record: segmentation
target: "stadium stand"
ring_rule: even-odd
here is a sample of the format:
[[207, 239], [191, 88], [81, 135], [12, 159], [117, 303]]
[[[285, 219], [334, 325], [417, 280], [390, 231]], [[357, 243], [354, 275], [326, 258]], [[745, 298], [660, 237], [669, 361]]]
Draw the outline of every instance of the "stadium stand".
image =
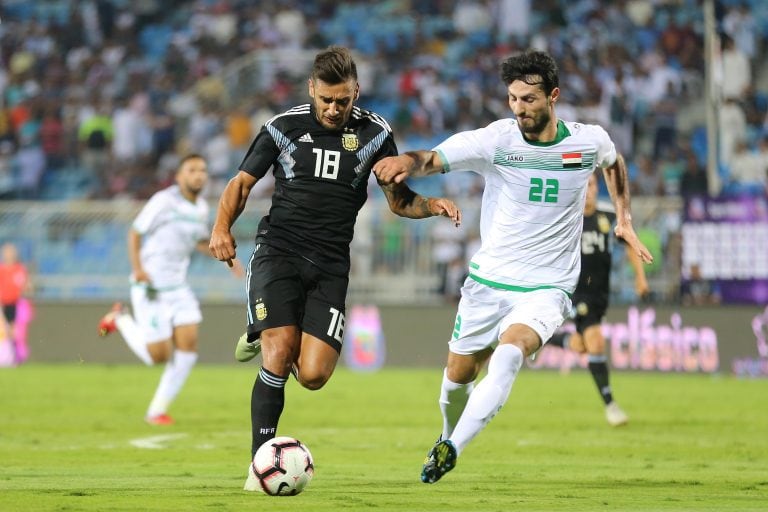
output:
[[[689, 184], [704, 167], [707, 144], [702, 107], [704, 74], [702, 9], [698, 1], [631, 0], [620, 2], [589, 0], [461, 0], [388, 2], [319, 0], [258, 3], [237, 0], [157, 1], [101, 0], [32, 2], [9, 0], [0, 6], [0, 99], [0, 199], [7, 201], [143, 200], [168, 183], [176, 161], [187, 151], [203, 152], [211, 164], [211, 198], [216, 195], [236, 167], [253, 134], [266, 119], [290, 105], [306, 101], [305, 71], [315, 50], [330, 44], [346, 44], [358, 52], [362, 97], [360, 103], [385, 115], [394, 127], [400, 150], [429, 147], [454, 131], [481, 126], [509, 114], [496, 69], [500, 57], [530, 46], [547, 49], [560, 62], [566, 94], [557, 111], [563, 118], [598, 122], [607, 127], [628, 159], [635, 196], [653, 195], [661, 207], [646, 207], [663, 249], [678, 235], [668, 213], [684, 192], [697, 189]], [[765, 64], [768, 6], [759, 0], [717, 1], [718, 28], [723, 40], [723, 68], [743, 79], [723, 82], [723, 116], [730, 120], [720, 143], [720, 169], [725, 194], [765, 194], [765, 170], [768, 166], [768, 68]], [[72, 262], [88, 261], [107, 274], [124, 271], [122, 251], [124, 225], [100, 224], [92, 230], [83, 230], [76, 241], [46, 240], [46, 249], [27, 255], [37, 259], [40, 273], [60, 272]], [[432, 179], [419, 182], [418, 189], [428, 194], [444, 192], [471, 200], [479, 189], [473, 182]], [[740, 180], [743, 161], [762, 169], [762, 181]], [[86, 296], [109, 295], [100, 281], [79, 291]], [[409, 226], [407, 247], [427, 237]], [[371, 187], [374, 207], [381, 202], [377, 187]], [[750, 156], [733, 161], [737, 146]], [[13, 230], [5, 235], [31, 247]], [[265, 185], [256, 200], [268, 197], [270, 189]], [[98, 206], [97, 218], [110, 208]]]

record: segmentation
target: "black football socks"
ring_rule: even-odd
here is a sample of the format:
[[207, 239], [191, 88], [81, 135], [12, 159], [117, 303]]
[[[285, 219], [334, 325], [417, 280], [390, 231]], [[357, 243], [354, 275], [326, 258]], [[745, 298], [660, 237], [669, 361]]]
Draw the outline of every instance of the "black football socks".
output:
[[284, 405], [285, 399], [284, 388], [287, 381], [287, 377], [278, 376], [262, 367], [253, 387], [251, 401], [252, 443], [252, 456], [263, 443], [276, 436], [276, 430]]
[[609, 373], [606, 356], [594, 356], [590, 355], [588, 365], [589, 370], [592, 375], [594, 381], [603, 400], [606, 405], [613, 401], [612, 393], [609, 382]]

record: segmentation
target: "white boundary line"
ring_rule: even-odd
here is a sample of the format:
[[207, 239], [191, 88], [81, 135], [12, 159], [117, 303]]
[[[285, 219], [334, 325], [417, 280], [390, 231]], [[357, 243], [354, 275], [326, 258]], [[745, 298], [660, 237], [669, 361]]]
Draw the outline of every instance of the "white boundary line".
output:
[[175, 433], [171, 434], [157, 435], [130, 440], [129, 443], [136, 448], [145, 449], [166, 449], [165, 443], [175, 440], [184, 438], [189, 435], [185, 433]]

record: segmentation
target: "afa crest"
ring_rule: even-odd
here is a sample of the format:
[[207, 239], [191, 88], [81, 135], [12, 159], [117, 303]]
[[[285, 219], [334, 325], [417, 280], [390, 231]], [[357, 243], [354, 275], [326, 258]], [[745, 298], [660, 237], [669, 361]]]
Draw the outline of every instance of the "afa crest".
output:
[[610, 227], [611, 223], [606, 215], [599, 215], [597, 219], [598, 229], [603, 233], [607, 233], [610, 231]]
[[584, 316], [588, 314], [589, 310], [588, 306], [587, 304], [583, 302], [579, 302], [576, 306], [576, 313], [580, 316]]
[[254, 306], [254, 312], [257, 320], [261, 321], [265, 319], [267, 316], [267, 308], [261, 301]]
[[342, 133], [342, 145], [345, 150], [352, 151], [356, 151], [359, 147], [359, 140], [356, 133]]

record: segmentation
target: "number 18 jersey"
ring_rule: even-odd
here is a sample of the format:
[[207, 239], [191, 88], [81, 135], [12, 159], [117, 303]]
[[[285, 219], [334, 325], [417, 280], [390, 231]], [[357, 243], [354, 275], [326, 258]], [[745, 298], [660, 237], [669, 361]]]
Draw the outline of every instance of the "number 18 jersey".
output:
[[536, 143], [525, 140], [516, 119], [505, 119], [494, 122], [483, 128], [453, 135], [434, 149], [440, 154], [446, 172], [473, 170], [485, 178], [481, 210], [481, 246], [470, 262], [469, 274], [472, 279], [491, 287], [516, 291], [530, 291], [547, 288], [558, 288], [572, 295], [578, 280], [580, 265], [580, 241], [584, 203], [588, 178], [595, 169], [612, 165], [616, 159], [616, 150], [609, 136], [601, 126], [559, 121], [556, 140], [546, 143]]
[[381, 158], [398, 154], [390, 127], [385, 120], [373, 112], [354, 106], [348, 124], [338, 131], [326, 129], [318, 122], [314, 107], [310, 103], [293, 108], [270, 119], [264, 126], [253, 142], [239, 169], [261, 179], [271, 168], [275, 178], [275, 188], [269, 213], [260, 222], [256, 239], [257, 243], [265, 243], [302, 256], [329, 273], [346, 276], [349, 271], [349, 246], [352, 239], [357, 214], [367, 198], [367, 187], [372, 165]]

